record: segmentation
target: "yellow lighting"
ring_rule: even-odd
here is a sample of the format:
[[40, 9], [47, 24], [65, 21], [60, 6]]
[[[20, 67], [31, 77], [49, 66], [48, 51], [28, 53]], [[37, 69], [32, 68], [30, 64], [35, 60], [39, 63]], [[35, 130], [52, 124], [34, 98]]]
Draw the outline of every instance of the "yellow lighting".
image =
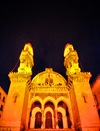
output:
[[32, 73], [32, 68], [34, 64], [33, 60], [33, 56], [34, 52], [33, 54], [33, 49], [30, 43], [26, 43], [28, 44], [25, 44], [24, 48], [21, 53], [20, 58], [20, 65], [18, 69], [18, 72], [31, 73]]
[[26, 43], [28, 44], [25, 44], [24, 49], [24, 51], [28, 51], [33, 57], [33, 48], [30, 43]]
[[74, 50], [73, 45], [68, 43], [67, 43], [65, 47], [64, 54], [64, 58], [67, 54], [68, 55], [69, 52], [73, 50]]

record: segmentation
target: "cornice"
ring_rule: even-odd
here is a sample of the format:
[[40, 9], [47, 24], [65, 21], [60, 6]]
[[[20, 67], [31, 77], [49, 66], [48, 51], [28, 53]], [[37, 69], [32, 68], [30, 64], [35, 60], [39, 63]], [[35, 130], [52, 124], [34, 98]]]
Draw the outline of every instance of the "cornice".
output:
[[87, 81], [88, 82], [90, 80], [91, 76], [92, 76], [90, 72], [80, 72], [70, 75], [68, 75], [68, 78], [72, 80], [74, 82], [86, 82]]
[[11, 72], [7, 75], [9, 76], [11, 82], [22, 82], [27, 80], [30, 79], [32, 74], [31, 73], [27, 73], [15, 72]]

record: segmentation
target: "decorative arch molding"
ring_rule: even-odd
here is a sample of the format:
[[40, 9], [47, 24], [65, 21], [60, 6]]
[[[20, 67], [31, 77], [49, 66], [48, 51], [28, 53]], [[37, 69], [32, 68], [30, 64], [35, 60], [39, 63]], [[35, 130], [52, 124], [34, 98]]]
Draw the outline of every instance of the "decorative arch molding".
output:
[[61, 101], [65, 102], [66, 106], [70, 107], [70, 103], [69, 100], [62, 96], [58, 98], [56, 102], [58, 106], [59, 101], [60, 102]]
[[66, 116], [66, 111], [61, 107], [56, 108], [59, 110], [57, 111], [61, 113], [63, 117]]
[[30, 128], [35, 128], [35, 116], [37, 112], [41, 112], [41, 109], [39, 107], [35, 107], [32, 111], [32, 115], [30, 121]]
[[52, 108], [51, 107], [47, 107], [44, 111], [44, 115], [46, 118], [46, 114], [49, 110], [51, 112], [52, 116], [53, 117], [54, 117], [54, 113]]
[[19, 92], [18, 94], [17, 92], [13, 94], [13, 97], [18, 96], [19, 98]]
[[35, 101], [39, 101], [41, 105], [42, 108], [43, 106], [43, 101], [39, 96], [35, 96], [37, 97], [31, 99], [29, 106], [30, 109], [32, 105]]
[[57, 106], [60, 101], [66, 102], [65, 103], [68, 108], [68, 110], [71, 122], [73, 123], [73, 119], [72, 112], [71, 104], [68, 98], [67, 100], [66, 98], [62, 96], [58, 98], [57, 101]]
[[35, 117], [35, 115], [37, 112], [41, 112], [41, 109], [39, 107], [35, 107], [32, 111], [32, 116]]
[[59, 111], [62, 115], [63, 124], [63, 128], [68, 128], [67, 119], [66, 112], [64, 108], [60, 107], [56, 108], [58, 109], [58, 113]]
[[43, 108], [44, 106], [46, 103], [46, 102], [51, 101], [54, 105], [55, 109], [57, 107], [56, 102], [56, 101], [53, 97], [49, 96], [45, 98], [43, 102]]

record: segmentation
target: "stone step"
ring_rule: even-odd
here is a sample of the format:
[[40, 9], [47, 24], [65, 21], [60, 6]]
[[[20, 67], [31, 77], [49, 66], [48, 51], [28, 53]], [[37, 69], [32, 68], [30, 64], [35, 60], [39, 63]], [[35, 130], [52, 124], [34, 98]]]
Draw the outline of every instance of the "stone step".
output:
[[28, 130], [24, 130], [27, 131], [76, 131], [73, 129], [26, 129]]

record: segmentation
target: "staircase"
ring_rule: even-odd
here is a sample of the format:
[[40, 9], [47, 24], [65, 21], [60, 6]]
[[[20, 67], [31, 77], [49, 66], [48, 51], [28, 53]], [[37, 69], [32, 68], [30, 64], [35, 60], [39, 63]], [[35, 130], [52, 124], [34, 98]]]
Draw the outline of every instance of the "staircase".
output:
[[27, 131], [76, 131], [73, 129], [26, 129], [28, 130], [24, 130]]

